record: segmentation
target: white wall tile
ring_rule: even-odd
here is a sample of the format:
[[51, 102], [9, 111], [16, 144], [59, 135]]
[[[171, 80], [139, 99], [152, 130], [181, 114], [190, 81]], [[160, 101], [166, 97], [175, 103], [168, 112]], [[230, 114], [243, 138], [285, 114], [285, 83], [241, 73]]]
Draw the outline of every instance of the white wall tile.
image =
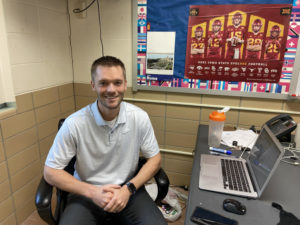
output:
[[44, 63], [21, 64], [12, 66], [12, 73], [15, 91], [16, 95], [22, 94], [31, 90], [37, 90], [48, 87], [55, 86], [65, 83], [69, 83], [73, 81], [72, 69], [71, 64], [71, 59], [66, 59], [64, 60], [60, 60]]
[[101, 5], [102, 21], [102, 25], [103, 37], [114, 38], [119, 39], [131, 39], [132, 33], [131, 17], [132, 17], [131, 5], [129, 0], [125, 1], [121, 1], [121, 0], [118, 1], [104, 0]]
[[[4, 102], [5, 102], [4, 94], [3, 90], [4, 90], [3, 84], [4, 85], [0, 80], [0, 104]], [[1, 68], [0, 70], [0, 79], [2, 75], [2, 73]]]
[[41, 44], [39, 35], [28, 34], [10, 33], [12, 34], [8, 34], [8, 42], [10, 57], [10, 61], [12, 65], [16, 64], [25, 63], [34, 63], [41, 62]]
[[71, 59], [65, 58], [67, 59], [59, 59], [55, 60], [55, 59], [51, 61], [46, 63], [47, 76], [45, 78], [46, 83], [51, 86], [60, 84], [72, 82], [73, 81], [72, 66], [71, 68], [72, 64]]
[[64, 13], [68, 12], [67, 11], [67, 0], [37, 0], [37, 2], [40, 7], [44, 7], [52, 10]]
[[41, 38], [41, 44], [42, 48], [41, 51], [42, 55], [42, 59], [45, 61], [49, 61], [54, 60], [70, 58], [71, 51], [70, 46], [70, 42], [69, 37], [64, 36], [50, 35], [42, 35]]
[[2, 77], [0, 73], [0, 86], [3, 85], [3, 87], [0, 87], [0, 88], [5, 91], [1, 94], [2, 98], [5, 98], [5, 101], [8, 102], [14, 102], [15, 100], [15, 95], [14, 91], [13, 82], [11, 74], [10, 61], [9, 62], [7, 43], [7, 39], [4, 37], [0, 37], [0, 68], [2, 75]]
[[11, 71], [10, 67], [9, 52], [7, 42], [5, 19], [4, 14], [4, 10], [3, 1], [0, 1], [0, 71], [1, 69], [0, 78], [0, 88], [2, 89], [1, 94], [1, 103], [6, 102], [14, 102], [15, 100], [12, 77], [11, 76]]
[[15, 32], [24, 33], [38, 33], [39, 31], [38, 20], [38, 12], [37, 7], [33, 5], [16, 2], [9, 0], [5, 0], [4, 3], [4, 9], [6, 20], [6, 28], [8, 33], [17, 33]]
[[[36, 5], [37, 0], [13, 0], [17, 2], [29, 4]], [[9, 1], [13, 1], [11, 0], [6, 0]]]
[[41, 88], [47, 87], [46, 78], [48, 76], [47, 72], [46, 65], [45, 63], [33, 63], [29, 64], [24, 64], [16, 65], [12, 66], [12, 74], [15, 92], [16, 96], [17, 95], [30, 91], [28, 90], [37, 90]]
[[94, 61], [82, 61], [74, 60], [74, 80], [75, 82], [84, 83], [90, 83], [91, 80], [90, 69], [93, 62]]
[[56, 12], [55, 11], [44, 8], [39, 8], [39, 17], [41, 34], [44, 35], [54, 35], [69, 36], [69, 32], [68, 17], [67, 15], [62, 13]]
[[5, 3], [5, 20], [8, 31], [1, 34], [6, 38], [7, 36], [7, 41], [11, 70], [15, 94], [20, 94], [66, 83], [73, 81], [71, 51], [69, 37], [69, 25], [67, 11], [67, 0], [3, 0]]
[[127, 83], [127, 87], [132, 87], [132, 59], [128, 57], [128, 59], [127, 60], [123, 60], [124, 64], [125, 64], [126, 72]]
[[6, 28], [4, 19], [4, 15], [2, 14], [3, 8], [1, 2], [0, 5], [0, 11], [2, 15], [0, 15], [0, 37], [2, 37], [6, 36]]
[[[102, 55], [101, 50], [100, 42], [99, 33], [91, 34], [92, 33], [88, 31], [86, 32], [82, 31], [82, 32], [74, 34], [72, 34], [72, 41], [73, 57], [78, 61], [89, 61], [91, 65], [93, 61], [94, 60]], [[105, 43], [104, 46], [105, 48]]]
[[105, 54], [107, 55], [111, 55], [115, 56], [119, 58], [123, 61], [131, 57], [132, 47], [132, 45], [131, 40], [125, 39], [112, 39], [108, 40], [104, 39], [104, 46]]

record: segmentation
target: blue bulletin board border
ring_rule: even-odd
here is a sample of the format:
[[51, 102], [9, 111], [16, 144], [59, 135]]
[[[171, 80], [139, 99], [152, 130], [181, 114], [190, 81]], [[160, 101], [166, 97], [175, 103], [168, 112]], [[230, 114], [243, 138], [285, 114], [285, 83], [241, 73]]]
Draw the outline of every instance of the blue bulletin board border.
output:
[[[146, 74], [147, 29], [147, 24], [151, 26], [151, 31], [176, 31], [175, 61], [174, 72], [177, 77], [184, 76], [184, 69], [186, 45], [188, 16], [188, 8], [190, 4], [227, 4], [223, 1], [206, 2], [202, 1], [185, 1], [187, 9], [179, 11], [180, 7], [174, 11], [171, 5], [176, 5], [175, 2], [182, 2], [183, 0], [164, 1], [152, 0], [148, 2], [145, 0], [137, 0], [137, 17], [135, 21], [137, 21], [137, 35], [136, 39], [137, 51], [133, 53], [137, 67], [137, 76], [134, 80], [136, 89], [148, 89], [145, 87], [150, 87], [154, 90], [158, 90], [178, 92], [183, 92], [188, 89], [203, 90], [211, 90], [207, 93], [217, 94], [240, 95], [237, 93], [256, 93], [261, 95], [252, 95], [259, 97], [264, 96], [268, 93], [273, 94], [274, 98], [285, 98], [289, 94], [293, 70], [300, 31], [300, 3], [294, 0], [287, 42], [286, 46], [287, 50], [285, 54], [283, 69], [279, 83], [265, 83], [243, 82], [217, 81], [179, 78], [174, 78], [174, 76], [158, 75], [150, 75]], [[292, 2], [276, 0], [265, 2], [255, 0], [246, 3], [251, 4], [275, 4], [292, 3]], [[167, 9], [172, 10], [172, 13], [182, 13], [178, 17], [179, 22], [173, 21], [172, 16], [162, 11]], [[156, 17], [159, 14], [164, 14], [164, 18], [169, 18], [164, 20], [157, 18], [153, 21], [151, 14]], [[241, 1], [231, 1], [231, 4], [241, 4]], [[160, 10], [153, 11], [155, 3]], [[185, 26], [178, 28], [178, 23]], [[154, 87], [163, 87], [163, 89], [158, 89]], [[172, 90], [167, 88], [176, 88]], [[179, 38], [179, 45], [177, 42]]]

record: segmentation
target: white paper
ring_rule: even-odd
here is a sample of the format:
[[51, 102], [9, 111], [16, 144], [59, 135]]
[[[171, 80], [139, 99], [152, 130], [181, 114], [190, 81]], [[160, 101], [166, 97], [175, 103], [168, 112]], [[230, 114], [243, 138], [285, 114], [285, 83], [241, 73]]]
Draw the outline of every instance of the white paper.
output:
[[150, 74], [173, 75], [174, 71], [174, 64], [175, 42], [175, 32], [147, 32], [147, 53], [146, 58], [147, 56], [146, 74]]
[[257, 134], [251, 130], [237, 130], [235, 131], [223, 131], [222, 136], [221, 143], [226, 145], [228, 146], [232, 146], [233, 141], [237, 141], [239, 146], [252, 148], [258, 136], [258, 134]]

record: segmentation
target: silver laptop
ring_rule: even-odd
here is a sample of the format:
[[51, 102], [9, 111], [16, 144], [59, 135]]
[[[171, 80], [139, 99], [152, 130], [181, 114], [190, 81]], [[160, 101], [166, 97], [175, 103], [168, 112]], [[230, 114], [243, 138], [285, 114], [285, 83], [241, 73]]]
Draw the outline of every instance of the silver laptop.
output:
[[267, 126], [264, 126], [253, 147], [247, 159], [213, 155], [201, 154], [200, 168], [201, 166], [199, 181], [199, 188], [201, 189], [225, 193], [235, 195], [253, 198], [259, 198], [262, 194], [265, 188], [277, 167], [284, 152], [282, 146], [278, 140]]

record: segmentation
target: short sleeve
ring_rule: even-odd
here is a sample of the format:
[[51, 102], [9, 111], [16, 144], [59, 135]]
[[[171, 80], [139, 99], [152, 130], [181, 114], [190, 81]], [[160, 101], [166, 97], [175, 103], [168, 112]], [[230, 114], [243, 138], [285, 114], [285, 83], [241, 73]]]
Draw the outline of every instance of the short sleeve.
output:
[[51, 147], [44, 165], [57, 169], [64, 169], [68, 164], [72, 157], [76, 155], [76, 143], [75, 139], [72, 134], [69, 127], [68, 121], [66, 120], [61, 127], [58, 132], [53, 143], [52, 147]]
[[141, 127], [142, 138], [141, 139], [141, 151], [144, 157], [149, 158], [153, 157], [154, 156], [159, 153], [159, 147], [154, 132], [151, 122], [148, 115], [145, 113]]

